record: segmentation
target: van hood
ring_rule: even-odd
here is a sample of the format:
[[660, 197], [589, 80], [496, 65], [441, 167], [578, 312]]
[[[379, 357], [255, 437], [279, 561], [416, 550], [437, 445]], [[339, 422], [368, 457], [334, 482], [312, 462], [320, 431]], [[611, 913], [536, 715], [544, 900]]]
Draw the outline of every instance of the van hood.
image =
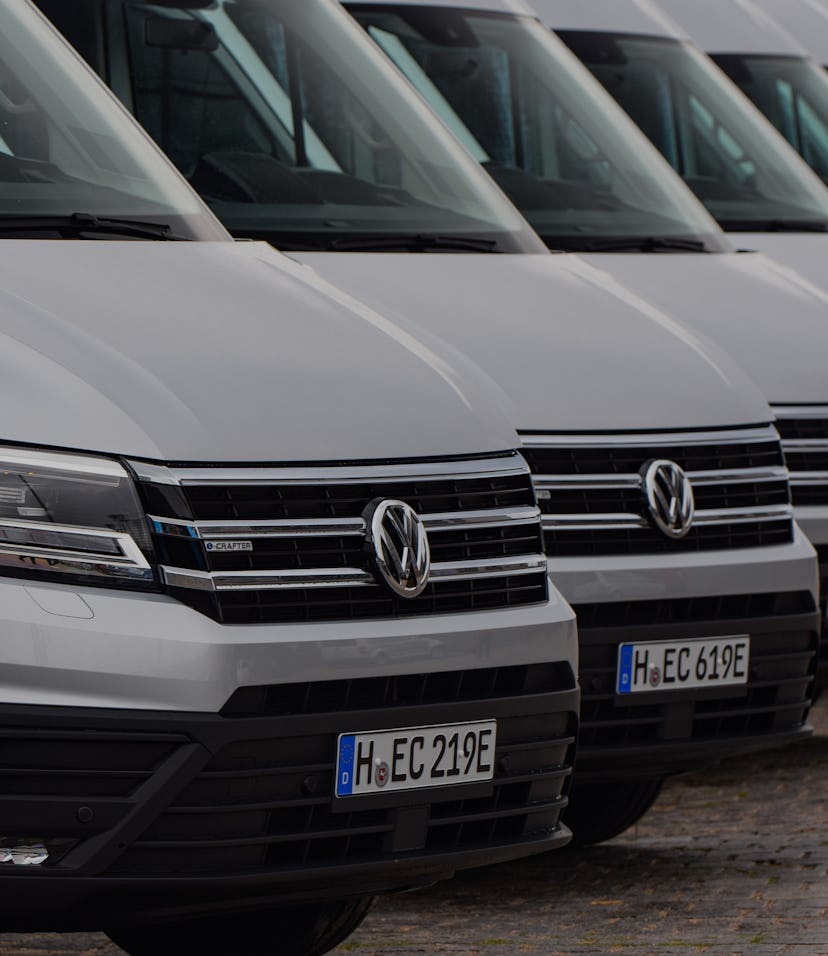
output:
[[516, 447], [518, 439], [503, 409], [505, 399], [487, 377], [442, 345], [417, 339], [264, 244], [3, 240], [0, 264], [0, 441], [77, 449], [177, 462], [311, 462], [430, 457], [482, 453]]
[[523, 431], [622, 431], [646, 429], [708, 428], [769, 421], [770, 413], [758, 390], [720, 349], [702, 341], [666, 315], [575, 256], [535, 255], [292, 253], [339, 286], [401, 322], [408, 318], [463, 350], [501, 385], [514, 404], [514, 422]]
[[[828, 270], [826, 270], [826, 258], [828, 258], [828, 234], [820, 233], [765, 233], [730, 234], [729, 238], [738, 243], [739, 248], [760, 252], [771, 259], [777, 271], [782, 271], [795, 282], [810, 284], [812, 292], [824, 302], [823, 308], [828, 307]], [[824, 314], [828, 322], [828, 310]]]
[[[770, 403], [828, 403], [828, 374], [825, 367], [828, 354], [828, 293], [797, 274], [793, 269], [775, 262], [763, 254], [730, 254], [710, 255], [686, 254], [586, 255], [588, 261], [677, 318], [694, 331], [710, 338], [734, 356], [759, 386]], [[753, 236], [738, 235], [739, 244], [754, 247]], [[823, 246], [822, 273], [828, 248], [828, 236], [818, 237]], [[820, 267], [814, 255], [813, 271]]]

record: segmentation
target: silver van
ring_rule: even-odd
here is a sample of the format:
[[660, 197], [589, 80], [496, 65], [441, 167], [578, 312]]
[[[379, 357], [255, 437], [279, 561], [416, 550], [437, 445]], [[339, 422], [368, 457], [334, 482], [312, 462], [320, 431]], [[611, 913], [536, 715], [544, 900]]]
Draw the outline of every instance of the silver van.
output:
[[548, 581], [539, 513], [530, 476], [497, 386], [446, 345], [407, 332], [262, 243], [234, 243], [143, 133], [29, 3], [0, 2], [0, 797], [0, 922], [4, 931], [105, 929], [129, 954], [259, 954], [276, 938], [279, 954], [322, 954], [362, 921], [374, 894], [443, 880], [459, 869], [561, 847], [570, 837], [562, 823], [577, 731], [577, 640], [573, 612]]

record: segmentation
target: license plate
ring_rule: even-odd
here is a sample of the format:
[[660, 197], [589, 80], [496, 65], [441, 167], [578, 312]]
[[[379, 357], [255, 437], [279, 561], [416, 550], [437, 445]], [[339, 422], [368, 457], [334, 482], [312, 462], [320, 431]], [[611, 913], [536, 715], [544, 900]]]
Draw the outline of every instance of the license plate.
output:
[[459, 724], [437, 725], [365, 733], [340, 735], [338, 741], [336, 797], [343, 797], [394, 791], [431, 788], [492, 780], [494, 773], [494, 760], [496, 737], [496, 720], [488, 720]]
[[624, 694], [747, 684], [748, 677], [749, 649], [750, 640], [748, 634], [723, 637], [682, 641], [666, 641], [622, 644], [619, 649], [617, 677], [617, 694]]

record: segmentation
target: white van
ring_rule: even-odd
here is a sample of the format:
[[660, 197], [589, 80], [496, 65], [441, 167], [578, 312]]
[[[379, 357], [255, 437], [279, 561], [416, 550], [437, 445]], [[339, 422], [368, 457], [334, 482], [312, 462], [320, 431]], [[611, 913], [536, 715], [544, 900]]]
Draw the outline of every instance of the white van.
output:
[[[828, 77], [818, 62], [810, 57], [807, 50], [789, 33], [763, 9], [751, 0], [726, 0], [709, 5], [705, 3], [673, 4], [668, 0], [663, 9], [674, 12], [678, 20], [699, 48], [705, 51], [785, 138], [824, 182], [828, 181]], [[823, 33], [828, 33], [828, 19], [822, 15]], [[785, 7], [779, 7], [778, 16], [785, 17]], [[805, 7], [813, 20], [814, 8]]]
[[[584, 258], [737, 355], [776, 407], [789, 447], [798, 515], [822, 555], [824, 577], [828, 579], [828, 378], [823, 371], [828, 342], [825, 302], [762, 255], [737, 255], [696, 199], [647, 140], [558, 39], [533, 19], [530, 9], [512, 0], [469, 0], [461, 11], [451, 0], [420, 0], [395, 3], [348, 0], [348, 9], [511, 198], [551, 250], [581, 253]], [[813, 461], [816, 441], [825, 458], [825, 475]], [[552, 26], [556, 25], [553, 1], [544, 8]], [[828, 665], [828, 646], [823, 647], [822, 672]], [[587, 17], [593, 9], [586, 3], [578, 9]]]
[[[530, 476], [498, 389], [468, 362], [413, 336], [261, 243], [234, 243], [143, 133], [29, 3], [0, 3], [0, 797], [0, 923], [4, 931], [104, 929], [132, 954], [260, 954], [276, 939], [279, 954], [325, 953], [361, 921], [374, 894], [444, 879], [457, 869], [561, 847], [570, 836], [561, 824], [577, 731], [577, 639], [573, 612], [548, 583], [540, 518]], [[722, 383], [732, 418], [768, 419], [764, 405]], [[797, 594], [808, 588], [803, 544], [786, 548]]]
[[[647, 810], [664, 776], [726, 755], [796, 739], [804, 727], [817, 644], [809, 545], [792, 524], [784, 463], [774, 430], [741, 372], [714, 346], [707, 347], [665, 314], [575, 257], [549, 256], [471, 158], [459, 148], [353, 20], [326, 0], [226, 0], [213, 4], [62, 1], [45, 5], [236, 234], [267, 239], [405, 323], [406, 317], [442, 335], [477, 361], [505, 388], [536, 472], [551, 572], [580, 615], [584, 711], [571, 818], [583, 843], [621, 831]], [[733, 656], [749, 636], [751, 657], [746, 676], [734, 682]], [[696, 213], [713, 242], [723, 242], [704, 212]], [[491, 196], [487, 206], [469, 203], [470, 190]], [[784, 300], [795, 322], [796, 300]]]
[[638, 0], [634, 3], [617, 3], [613, 0], [534, 0], [533, 6], [617, 99], [741, 248], [761, 250], [807, 279], [828, 306], [828, 278], [823, 264], [828, 246], [828, 189], [746, 97], [693, 45], [687, 28], [670, 18], [676, 16], [696, 27], [705, 19], [714, 24], [721, 17], [722, 33], [749, 32], [759, 18], [762, 33], [774, 26], [756, 10], [730, 6], [734, 0]]

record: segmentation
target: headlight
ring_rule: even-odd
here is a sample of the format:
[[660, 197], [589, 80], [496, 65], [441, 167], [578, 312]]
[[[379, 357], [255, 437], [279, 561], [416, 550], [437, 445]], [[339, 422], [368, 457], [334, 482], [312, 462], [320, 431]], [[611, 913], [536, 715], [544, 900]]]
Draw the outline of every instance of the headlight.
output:
[[89, 456], [44, 452], [15, 448], [0, 448], [0, 573], [56, 581], [145, 588], [153, 586], [155, 579], [150, 562], [151, 548], [147, 524], [131, 478], [117, 461]]

